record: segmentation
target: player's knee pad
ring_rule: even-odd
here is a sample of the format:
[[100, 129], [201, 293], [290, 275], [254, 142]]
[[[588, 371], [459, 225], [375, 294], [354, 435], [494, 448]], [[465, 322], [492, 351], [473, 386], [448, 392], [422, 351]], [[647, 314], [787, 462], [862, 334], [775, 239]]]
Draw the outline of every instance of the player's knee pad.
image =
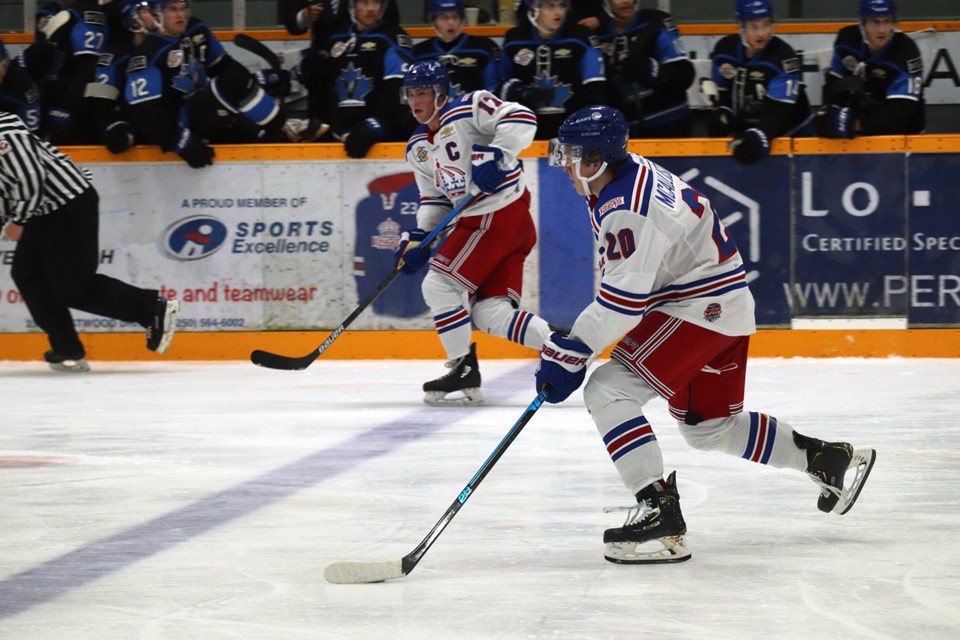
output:
[[737, 415], [723, 418], [715, 418], [702, 421], [694, 426], [678, 420], [679, 431], [686, 443], [694, 449], [703, 450], [725, 450], [730, 446], [732, 432], [737, 426], [739, 420]]
[[222, 105], [232, 112], [241, 115], [260, 126], [265, 126], [278, 116], [280, 108], [274, 99], [270, 97], [248, 72], [243, 69], [230, 67], [211, 81], [211, 87], [213, 94]]
[[430, 269], [422, 282], [422, 291], [425, 302], [434, 314], [447, 310], [454, 309], [465, 304], [466, 300], [465, 291], [463, 287], [448, 277]]
[[514, 305], [510, 299], [504, 296], [500, 296], [477, 301], [472, 308], [473, 319], [478, 328], [488, 334], [504, 337], [515, 311]]
[[606, 406], [613, 402], [620, 400], [629, 400], [641, 407], [658, 395], [647, 383], [616, 360], [611, 360], [596, 369], [590, 376], [584, 389], [584, 399], [587, 409], [592, 415], [596, 415]]

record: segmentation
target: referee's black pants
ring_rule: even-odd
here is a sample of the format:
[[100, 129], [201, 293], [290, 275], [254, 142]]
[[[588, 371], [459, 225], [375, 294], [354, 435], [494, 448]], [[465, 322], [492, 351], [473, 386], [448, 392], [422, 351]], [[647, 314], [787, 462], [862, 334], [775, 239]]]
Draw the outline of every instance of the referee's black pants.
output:
[[17, 243], [11, 274], [35, 323], [47, 334], [52, 350], [57, 353], [73, 357], [84, 355], [85, 351], [76, 331], [70, 308], [124, 321], [136, 322], [145, 327], [151, 324], [157, 305], [158, 291], [138, 288], [113, 278], [97, 273], [100, 254], [98, 236], [99, 212], [99, 196], [92, 187], [59, 209], [46, 215], [30, 218], [24, 226], [21, 238]]

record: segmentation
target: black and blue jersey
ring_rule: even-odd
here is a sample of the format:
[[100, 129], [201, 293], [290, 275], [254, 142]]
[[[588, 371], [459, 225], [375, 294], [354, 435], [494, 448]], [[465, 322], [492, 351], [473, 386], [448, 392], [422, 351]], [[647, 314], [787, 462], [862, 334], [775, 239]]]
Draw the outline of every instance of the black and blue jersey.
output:
[[346, 30], [331, 36], [326, 43], [327, 105], [327, 119], [336, 134], [348, 133], [357, 124], [368, 118], [377, 118], [385, 130], [385, 140], [405, 140], [414, 125], [408, 109], [400, 103], [400, 89], [405, 69], [412, 56], [412, 45], [409, 37], [403, 29], [382, 20], [376, 27], [359, 32], [353, 23]]
[[436, 59], [442, 62], [449, 72], [451, 85], [448, 96], [452, 98], [465, 93], [478, 90], [497, 91], [499, 87], [499, 68], [500, 50], [496, 43], [490, 38], [462, 33], [459, 37], [448, 43], [436, 38], [425, 40], [414, 46], [414, 60], [419, 61]]
[[[903, 32], [895, 31], [887, 44], [877, 52], [871, 53], [862, 36], [859, 25], [851, 25], [840, 30], [834, 44], [834, 52], [824, 91], [824, 103], [854, 107], [861, 126], [859, 133], [866, 135], [887, 135], [914, 134], [922, 132], [925, 126], [923, 86], [923, 61], [917, 44]], [[861, 92], [854, 99], [858, 104], [840, 104], [849, 99], [849, 95], [841, 95], [836, 89], [839, 80], [856, 76], [863, 80]]]
[[[501, 94], [504, 99], [517, 101], [536, 112], [538, 124], [537, 139], [549, 139], [555, 137], [559, 126], [567, 116], [586, 106], [606, 103], [607, 91], [603, 54], [588, 43], [590, 31], [578, 25], [565, 25], [549, 39], [542, 39], [537, 29], [526, 23], [510, 29], [505, 36], [501, 57]], [[516, 96], [510, 90], [510, 81], [515, 79], [522, 89]]]
[[691, 114], [686, 91], [693, 81], [695, 73], [692, 62], [688, 58], [680, 40], [679, 32], [670, 15], [662, 11], [645, 9], [636, 12], [628, 27], [621, 33], [616, 27], [614, 20], [606, 14], [602, 14], [600, 26], [590, 42], [604, 53], [610, 103], [625, 114], [630, 122], [632, 136], [642, 136], [645, 130], [654, 130], [662, 125], [690, 118]]
[[778, 136], [789, 135], [811, 119], [810, 106], [801, 77], [802, 69], [801, 61], [791, 46], [777, 36], [772, 37], [766, 46], [749, 57], [739, 35], [727, 35], [717, 42], [712, 54], [712, 79], [718, 84], [720, 104], [732, 109], [735, 119], [733, 126], [736, 133], [752, 127], [760, 129], [771, 139]]

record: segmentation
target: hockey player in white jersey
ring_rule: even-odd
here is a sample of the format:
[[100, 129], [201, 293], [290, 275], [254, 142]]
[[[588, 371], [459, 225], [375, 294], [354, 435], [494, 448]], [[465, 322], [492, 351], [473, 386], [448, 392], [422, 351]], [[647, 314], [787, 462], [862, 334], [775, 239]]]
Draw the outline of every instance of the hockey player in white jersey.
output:
[[566, 118], [550, 147], [550, 165], [563, 167], [578, 193], [587, 197], [594, 233], [601, 246], [602, 272], [597, 298], [580, 313], [567, 337], [553, 333], [543, 346], [536, 378], [537, 390], [549, 386], [548, 403], [562, 402], [583, 383], [589, 360], [616, 341], [611, 360], [594, 370], [583, 392], [585, 403], [621, 478], [636, 499], [623, 526], [604, 531], [605, 557], [612, 562], [630, 564], [681, 562], [691, 556], [682, 539], [687, 529], [680, 508], [675, 472], [664, 479], [663, 458], [653, 429], [642, 413], [645, 404], [658, 396], [664, 397], [685, 441], [693, 448], [718, 451], [762, 464], [805, 472], [821, 487], [818, 506], [821, 511], [844, 514], [853, 506], [875, 461], [876, 451], [801, 435], [772, 415], [742, 411], [749, 336], [755, 332], [754, 305], [739, 252], [707, 198], [679, 178], [645, 157], [627, 153], [627, 123], [621, 112], [609, 107], [588, 107]]
[[[482, 331], [538, 350], [550, 333], [547, 321], [519, 308], [524, 261], [536, 242], [536, 230], [529, 210], [530, 198], [517, 155], [530, 144], [536, 131], [536, 115], [518, 103], [506, 102], [487, 91], [475, 91], [448, 101], [449, 75], [442, 63], [432, 60], [412, 64], [404, 75], [402, 100], [408, 104], [419, 125], [407, 144], [406, 159], [415, 174], [420, 196], [416, 229], [404, 233], [396, 253], [401, 270], [414, 273], [430, 261], [430, 271], [423, 280], [422, 291], [448, 358], [449, 373], [423, 385], [426, 404], [478, 404], [483, 401], [475, 344], [471, 344], [471, 321]], [[471, 199], [431, 261], [431, 248], [419, 243], [463, 198]]]

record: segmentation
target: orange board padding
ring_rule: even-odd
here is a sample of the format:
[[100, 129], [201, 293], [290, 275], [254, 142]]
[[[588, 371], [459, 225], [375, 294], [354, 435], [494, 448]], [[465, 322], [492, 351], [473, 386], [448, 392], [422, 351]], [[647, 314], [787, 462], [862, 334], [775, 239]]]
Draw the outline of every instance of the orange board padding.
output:
[[[750, 357], [809, 357], [813, 358], [852, 357], [874, 358], [901, 357], [960, 358], [960, 329], [892, 329], [888, 330], [775, 329], [758, 331], [751, 339]], [[177, 334], [167, 354], [160, 356], [146, 350], [144, 334], [138, 333], [89, 333], [81, 335], [89, 361], [248, 360], [251, 350], [261, 349], [285, 355], [302, 356], [317, 348], [330, 332], [275, 331], [271, 332], [183, 332]], [[321, 357], [328, 360], [375, 359], [446, 359], [435, 331], [346, 331]], [[21, 334], [0, 334], [0, 360], [41, 361], [43, 352], [49, 348], [45, 336], [39, 333]], [[474, 332], [480, 359], [537, 359], [537, 352], [480, 332]]]

